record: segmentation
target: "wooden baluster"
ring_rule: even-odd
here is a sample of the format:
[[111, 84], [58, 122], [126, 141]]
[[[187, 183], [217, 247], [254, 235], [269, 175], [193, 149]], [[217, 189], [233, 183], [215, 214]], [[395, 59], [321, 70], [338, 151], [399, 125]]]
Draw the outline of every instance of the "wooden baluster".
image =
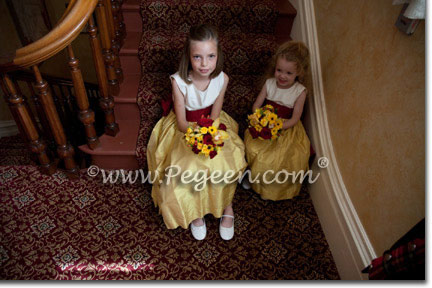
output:
[[1, 85], [13, 116], [19, 128], [21, 133], [23, 133], [29, 142], [30, 150], [36, 154], [40, 164], [40, 169], [42, 173], [50, 175], [56, 172], [56, 165], [52, 162], [50, 160], [46, 152], [46, 146], [43, 140], [40, 139], [35, 123], [32, 120], [30, 113], [22, 95], [18, 94], [11, 80], [8, 75], [2, 75], [3, 80]]
[[48, 122], [46, 117], [41, 106], [38, 98], [30, 81], [28, 79], [26, 82], [28, 88], [36, 110], [37, 115], [42, 127], [43, 133], [45, 134], [46, 138], [53, 139], [52, 133], [51, 132], [49, 128]]
[[[9, 101], [10, 94], [5, 84], [6, 80], [4, 80], [3, 75], [2, 73], [2, 79], [1, 77], [0, 85], [2, 89], [5, 102], [10, 106], [10, 111], [14, 119], [20, 134], [19, 134], [22, 139], [25, 143], [29, 142], [29, 138], [27, 136], [24, 128], [22, 124], [22, 121], [18, 121], [17, 119], [20, 119], [18, 114], [16, 110], [12, 108]], [[25, 101], [24, 97], [22, 101]]]
[[107, 76], [104, 67], [103, 59], [102, 57], [99, 38], [97, 36], [97, 29], [95, 25], [92, 17], [90, 17], [88, 24], [89, 25], [88, 29], [90, 41], [92, 49], [94, 62], [99, 86], [100, 101], [100, 105], [105, 114], [105, 132], [107, 135], [114, 136], [119, 132], [119, 125], [115, 122], [114, 107], [114, 100], [111, 93], [109, 91], [107, 83]]
[[123, 20], [123, 14], [121, 8], [121, 3], [119, 3], [123, 1], [114, 0], [111, 0], [112, 9], [114, 22], [115, 32], [116, 41], [119, 45], [120, 49], [123, 46], [125, 37], [126, 37], [126, 31], [125, 26]]
[[114, 66], [115, 59], [113, 52], [111, 48], [111, 43], [108, 24], [105, 6], [104, 4], [104, 0], [99, 0], [96, 8], [96, 12], [97, 22], [99, 27], [102, 46], [102, 52], [105, 65], [107, 72], [109, 87], [111, 91], [111, 95], [117, 96], [119, 92], [119, 82], [118, 82]]
[[79, 60], [75, 58], [73, 50], [71, 45], [67, 45], [67, 50], [69, 58], [69, 65], [71, 73], [73, 83], [75, 91], [75, 96], [79, 110], [79, 120], [84, 124], [87, 140], [87, 144], [90, 149], [95, 149], [99, 144], [99, 140], [96, 134], [95, 127], [94, 129], [95, 116], [94, 112], [89, 108], [89, 103], [80, 68], [79, 67]]
[[51, 129], [49, 128], [49, 124], [45, 114], [38, 98], [34, 90], [32, 83], [28, 80], [27, 79], [26, 83], [30, 92], [31, 97], [35, 106], [37, 115], [42, 127], [43, 132], [45, 140], [47, 142], [48, 149], [47, 154], [54, 159], [55, 155], [53, 155], [51, 149], [52, 151], [55, 147], [55, 142], [52, 132], [51, 134]]
[[12, 80], [16, 93], [22, 97], [23, 99], [23, 103], [26, 107], [29, 113], [30, 118], [31, 116], [31, 120], [34, 124], [35, 122], [35, 126], [39, 135], [42, 135], [43, 133], [43, 132], [37, 122], [33, 112], [30, 107], [29, 104], [28, 100], [24, 93], [22, 93], [22, 91], [17, 81], [18, 80]]
[[49, 89], [46, 81], [42, 77], [37, 65], [32, 66], [34, 72], [36, 80], [36, 87], [38, 96], [43, 108], [51, 129], [57, 145], [57, 153], [60, 158], [64, 160], [66, 172], [69, 178], [78, 178], [78, 168], [73, 157], [75, 152], [73, 148], [67, 141], [63, 127], [61, 123]]
[[119, 55], [120, 49], [120, 43], [118, 42], [116, 37], [114, 21], [114, 16], [113, 18], [114, 12], [112, 6], [112, 1], [110, 0], [105, 0], [105, 5], [108, 25], [110, 38], [111, 42], [111, 47], [113, 52], [114, 58], [114, 66], [117, 78], [120, 84], [121, 83], [123, 82], [123, 72], [121, 66]]

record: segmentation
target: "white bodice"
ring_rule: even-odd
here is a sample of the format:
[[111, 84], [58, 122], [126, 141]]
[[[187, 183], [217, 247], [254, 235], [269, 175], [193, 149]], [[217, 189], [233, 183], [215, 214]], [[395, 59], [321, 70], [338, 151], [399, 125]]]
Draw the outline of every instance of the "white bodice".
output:
[[215, 102], [221, 91], [223, 87], [224, 83], [224, 73], [222, 72], [216, 77], [210, 80], [210, 82], [206, 90], [202, 91], [196, 88], [193, 83], [187, 84], [180, 76], [178, 72], [170, 76], [170, 78], [175, 80], [179, 88], [185, 99], [185, 106], [186, 110], [191, 111], [199, 110], [211, 106]]
[[303, 85], [296, 81], [290, 88], [286, 89], [277, 88], [276, 79], [274, 78], [267, 79], [265, 84], [267, 93], [266, 99], [273, 101], [281, 105], [291, 108], [293, 108], [295, 102], [302, 92], [306, 89]]

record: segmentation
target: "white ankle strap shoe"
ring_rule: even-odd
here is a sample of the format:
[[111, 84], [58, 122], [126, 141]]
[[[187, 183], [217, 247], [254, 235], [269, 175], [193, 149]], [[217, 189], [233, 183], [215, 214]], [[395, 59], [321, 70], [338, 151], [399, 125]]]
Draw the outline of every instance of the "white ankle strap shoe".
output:
[[[233, 238], [234, 234], [234, 216], [228, 215], [222, 215], [221, 219], [220, 217], [220, 222], [219, 229], [220, 235], [223, 240], [230, 240]], [[224, 227], [221, 225], [223, 217], [233, 218], [233, 222], [232, 227], [226, 228], [228, 227]]]
[[206, 227], [205, 219], [203, 217], [203, 222], [205, 223], [201, 226], [194, 226], [193, 223], [190, 224], [191, 232], [193, 236], [196, 240], [201, 240], [205, 239], [207, 230]]

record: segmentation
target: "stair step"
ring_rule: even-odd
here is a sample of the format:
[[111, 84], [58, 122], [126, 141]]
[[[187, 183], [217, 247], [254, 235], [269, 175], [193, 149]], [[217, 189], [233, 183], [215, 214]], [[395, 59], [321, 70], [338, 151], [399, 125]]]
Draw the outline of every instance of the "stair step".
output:
[[[266, 34], [244, 33], [220, 33], [220, 42], [225, 56], [224, 69], [228, 74], [260, 74], [264, 73], [266, 67], [278, 44], [274, 35]], [[142, 38], [139, 48], [139, 57], [141, 61], [144, 72], [161, 72], [174, 73], [178, 68], [179, 61], [187, 34], [176, 31], [171, 31], [153, 30], [144, 32]]]
[[136, 55], [138, 54], [138, 50], [139, 44], [141, 40], [141, 34], [143, 33], [136, 31], [128, 31], [123, 45], [120, 51], [120, 56], [125, 55]]
[[139, 12], [141, 0], [125, 0], [121, 8], [122, 8], [123, 12], [126, 11], [133, 11], [138, 10]]
[[141, 66], [140, 61], [138, 57], [138, 55], [121, 55], [120, 58], [121, 65], [125, 80], [129, 75], [133, 75], [140, 74], [141, 72]]
[[86, 145], [79, 146], [80, 150], [88, 154], [92, 155], [92, 164], [104, 169], [136, 169], [139, 167], [135, 155], [137, 138], [139, 129], [139, 119], [132, 120], [118, 120], [120, 131], [115, 137], [104, 135], [99, 138], [100, 144], [96, 149], [92, 150]]
[[168, 31], [175, 31], [188, 32], [190, 27], [199, 23], [206, 23], [214, 25], [220, 31], [230, 31], [245, 32], [254, 31], [257, 33], [273, 33], [278, 14], [274, 0], [230, 0], [208, 1], [197, 0], [187, 1], [157, 0], [145, 0], [141, 6], [141, 14], [143, 18], [143, 31], [147, 30], [162, 29]]
[[140, 117], [140, 114], [139, 109], [137, 105], [136, 99], [120, 98], [115, 97], [115, 102], [114, 111], [116, 120], [120, 121], [127, 120], [127, 121], [134, 120], [139, 121]]
[[122, 9], [125, 27], [126, 27], [128, 34], [129, 32], [138, 31], [142, 31], [142, 19], [140, 13], [140, 7], [139, 3], [126, 3], [122, 5]]
[[133, 100], [133, 102], [136, 102], [136, 97], [138, 92], [138, 88], [141, 77], [141, 75], [139, 74], [128, 74], [120, 85], [120, 90], [119, 95], [115, 98], [123, 98], [121, 99], [129, 98]]
[[119, 124], [120, 132], [114, 137], [103, 135], [99, 138], [100, 142], [100, 146], [93, 150], [89, 149], [86, 145], [79, 146], [81, 150], [89, 154], [94, 155], [135, 155], [136, 142], [138, 133], [139, 119], [132, 120], [120, 120], [116, 122]]

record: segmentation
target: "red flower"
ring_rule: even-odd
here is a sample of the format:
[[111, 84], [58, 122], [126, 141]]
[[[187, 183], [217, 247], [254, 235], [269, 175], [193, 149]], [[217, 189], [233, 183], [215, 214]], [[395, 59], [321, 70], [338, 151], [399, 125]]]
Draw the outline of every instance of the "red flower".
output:
[[220, 143], [222, 144], [218, 144], [217, 146], [222, 147], [224, 146], [224, 143]]
[[249, 131], [251, 135], [254, 139], [258, 137], [259, 136], [259, 132], [253, 127], [249, 127]]
[[213, 123], [214, 121], [212, 119], [208, 118], [202, 118], [197, 121], [197, 124], [202, 127], [210, 127]]
[[271, 139], [272, 135], [271, 130], [269, 128], [265, 127], [261, 130], [260, 135], [263, 139]]
[[227, 129], [226, 125], [222, 123], [220, 123], [218, 129], [221, 130], [226, 131]]
[[203, 138], [203, 143], [209, 145], [214, 145], [213, 141], [212, 140], [212, 136], [209, 134], [205, 134]]
[[198, 150], [197, 145], [194, 145], [192, 149], [192, 150], [195, 154], [199, 154], [200, 151]]
[[213, 150], [209, 153], [210, 159], [213, 159], [217, 154], [217, 152]]

